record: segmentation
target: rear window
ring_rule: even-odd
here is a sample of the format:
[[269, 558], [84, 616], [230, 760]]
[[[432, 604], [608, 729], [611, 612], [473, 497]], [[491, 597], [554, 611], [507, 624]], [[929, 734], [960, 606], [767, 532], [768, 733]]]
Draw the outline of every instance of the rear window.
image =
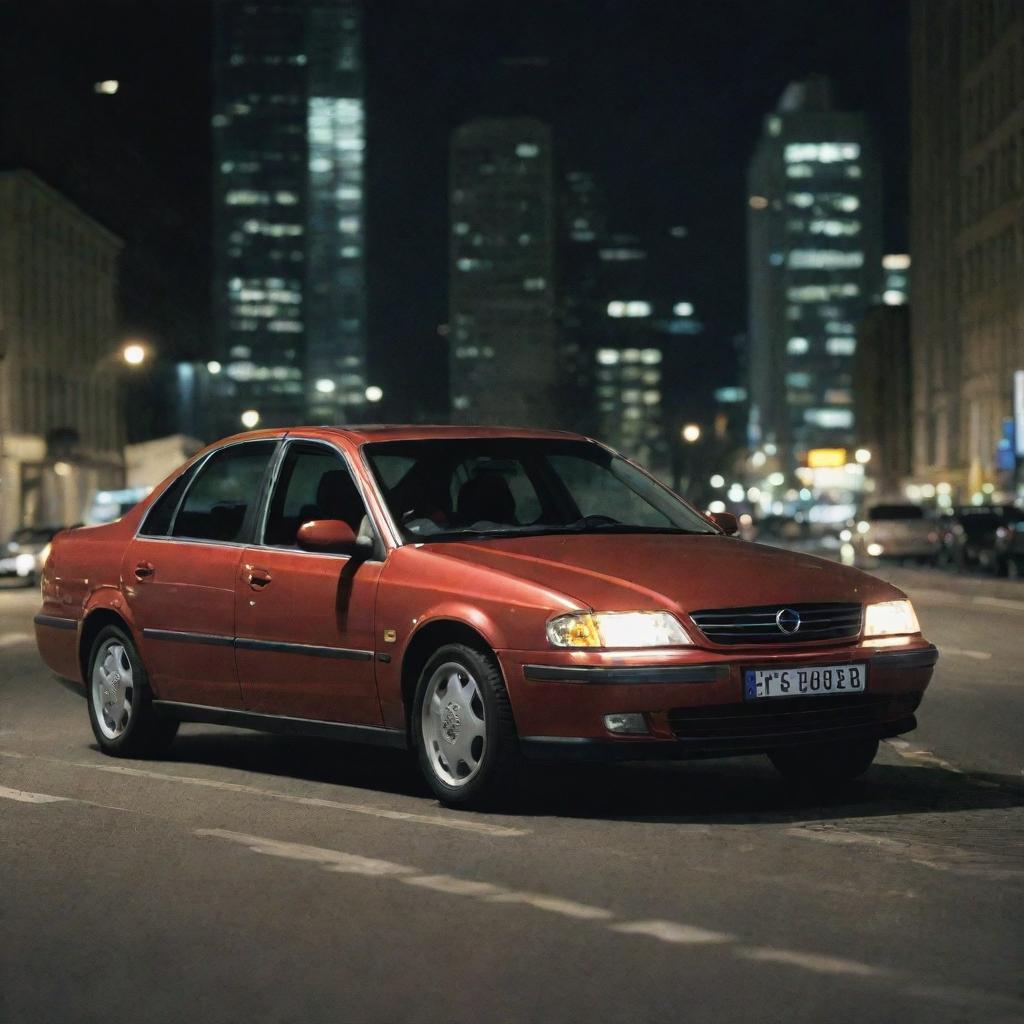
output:
[[918, 506], [910, 505], [880, 505], [869, 510], [868, 517], [870, 521], [907, 520], [920, 520], [925, 518], [924, 509]]

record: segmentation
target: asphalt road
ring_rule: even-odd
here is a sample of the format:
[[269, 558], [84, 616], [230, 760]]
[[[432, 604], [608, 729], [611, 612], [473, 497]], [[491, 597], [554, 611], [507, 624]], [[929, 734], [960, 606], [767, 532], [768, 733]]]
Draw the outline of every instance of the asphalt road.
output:
[[461, 813], [438, 807], [402, 753], [186, 725], [166, 761], [116, 761], [97, 753], [82, 702], [51, 679], [36, 657], [31, 625], [35, 593], [0, 592], [0, 1022], [429, 1022], [582, 1021], [663, 1022], [1024, 1021], [1024, 644], [1024, 588], [921, 571], [890, 571], [914, 598], [926, 632], [944, 654], [913, 734], [884, 748], [863, 781], [825, 804], [792, 795], [762, 758], [532, 773], [509, 814]]

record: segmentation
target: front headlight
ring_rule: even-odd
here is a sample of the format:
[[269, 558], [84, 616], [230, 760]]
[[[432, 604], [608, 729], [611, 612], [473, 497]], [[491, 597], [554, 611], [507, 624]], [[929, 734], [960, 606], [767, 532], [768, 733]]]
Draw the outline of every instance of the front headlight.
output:
[[687, 645], [692, 643], [678, 620], [670, 613], [659, 611], [639, 611], [635, 612], [571, 613], [552, 618], [547, 624], [546, 632], [549, 642], [558, 647], [642, 648]]
[[909, 600], [896, 600], [866, 605], [864, 637], [890, 636], [916, 633], [920, 632], [920, 626], [915, 612]]

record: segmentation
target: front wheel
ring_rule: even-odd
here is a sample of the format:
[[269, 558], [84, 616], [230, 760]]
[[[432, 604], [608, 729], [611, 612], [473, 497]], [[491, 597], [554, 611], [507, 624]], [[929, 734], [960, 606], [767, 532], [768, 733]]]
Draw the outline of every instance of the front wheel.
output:
[[492, 802], [508, 791], [518, 765], [518, 741], [508, 696], [496, 659], [490, 652], [463, 644], [448, 644], [438, 650], [425, 665], [418, 684], [412, 714], [412, 730], [421, 770], [439, 801], [452, 806], [481, 806]]
[[771, 762], [789, 783], [805, 788], [820, 789], [838, 786], [858, 778], [870, 767], [878, 751], [878, 739], [837, 742], [779, 749], [768, 753]]
[[148, 757], [162, 754], [171, 743], [178, 729], [178, 721], [158, 717], [152, 706], [152, 697], [144, 665], [129, 635], [118, 626], [107, 626], [101, 630], [93, 642], [88, 663], [88, 704], [90, 721], [99, 746], [107, 754], [126, 757]]

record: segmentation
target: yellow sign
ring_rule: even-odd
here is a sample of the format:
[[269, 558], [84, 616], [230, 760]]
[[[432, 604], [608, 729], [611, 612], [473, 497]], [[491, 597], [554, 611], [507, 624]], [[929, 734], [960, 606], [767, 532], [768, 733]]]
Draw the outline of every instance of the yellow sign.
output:
[[821, 448], [807, 450], [807, 466], [812, 469], [839, 468], [844, 466], [848, 460], [846, 448]]

